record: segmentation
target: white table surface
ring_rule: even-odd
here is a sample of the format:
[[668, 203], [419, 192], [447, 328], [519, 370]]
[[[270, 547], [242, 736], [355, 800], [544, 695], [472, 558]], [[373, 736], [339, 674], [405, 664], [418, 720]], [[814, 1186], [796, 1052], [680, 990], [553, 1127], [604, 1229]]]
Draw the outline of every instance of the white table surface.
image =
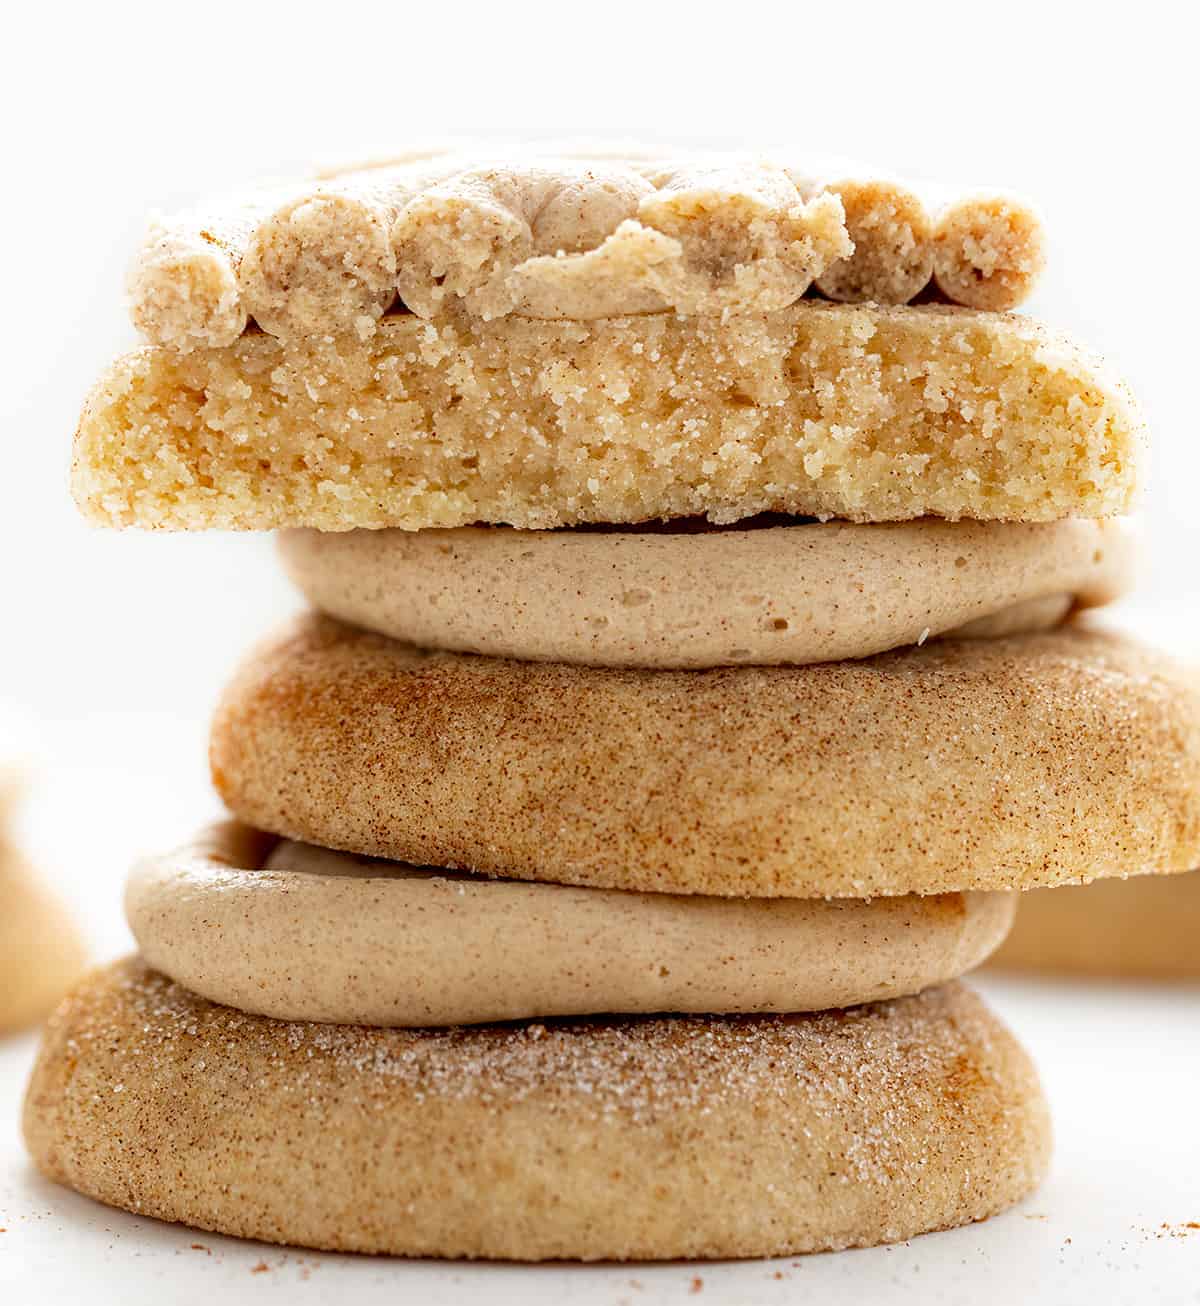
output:
[[1200, 1303], [1200, 1226], [1200, 1179], [1200, 1124], [1196, 1111], [1200, 1072], [1200, 988], [1052, 985], [985, 975], [979, 982], [1037, 1057], [1054, 1107], [1058, 1148], [1049, 1181], [1020, 1207], [981, 1225], [924, 1237], [892, 1247], [773, 1261], [690, 1265], [526, 1266], [398, 1261], [314, 1253], [241, 1242], [112, 1211], [41, 1180], [26, 1160], [14, 1124], [34, 1045], [31, 1036], [0, 1043], [0, 1301], [6, 1306], [82, 1301], [139, 1303], [363, 1302], [533, 1304], [703, 1302], [973, 1303], [1053, 1303], [1057, 1306]]

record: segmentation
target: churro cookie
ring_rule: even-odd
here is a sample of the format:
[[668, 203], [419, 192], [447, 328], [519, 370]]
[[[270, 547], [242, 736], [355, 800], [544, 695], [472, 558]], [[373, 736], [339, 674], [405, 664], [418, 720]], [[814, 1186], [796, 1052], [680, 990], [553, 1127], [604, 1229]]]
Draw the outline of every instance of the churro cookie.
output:
[[722, 523], [767, 511], [868, 521], [938, 517], [1033, 521], [1117, 515], [1129, 510], [1138, 486], [1143, 423], [1123, 387], [1070, 343], [1024, 319], [936, 307], [877, 308], [806, 302], [771, 314], [685, 319], [672, 314], [590, 322], [429, 323], [412, 316], [386, 319], [372, 338], [326, 337], [288, 345], [264, 334], [246, 335], [228, 347], [185, 353], [149, 347], [117, 361], [91, 394], [76, 434], [72, 480], [77, 503], [89, 520], [112, 526], [245, 529], [461, 526], [487, 522], [537, 529], [588, 522], [624, 523], [697, 515]]
[[1011, 638], [945, 641], [865, 660], [801, 667], [743, 667], [693, 672], [601, 669], [424, 651], [320, 617], [305, 616], [251, 654], [227, 689], [214, 719], [210, 760], [217, 789], [238, 819], [287, 837], [401, 861], [597, 887], [738, 896], [848, 897], [1026, 887], [1121, 874], [1186, 870], [1200, 862], [1200, 680], [1193, 671], [1118, 634], [1079, 625]]
[[936, 289], [950, 300], [976, 307], [1011, 308], [1026, 296], [1041, 268], [1040, 224], [1026, 205], [986, 198], [963, 216], [960, 200], [936, 212], [909, 188], [865, 173], [814, 181], [787, 161], [709, 153], [561, 152], [534, 144], [506, 152], [482, 145], [463, 150], [420, 152], [371, 167], [329, 172], [154, 219], [130, 274], [133, 323], [155, 343], [184, 350], [228, 346], [252, 323], [285, 341], [344, 333], [365, 339], [389, 309], [433, 317], [460, 310], [485, 321], [508, 315], [581, 320], [669, 310], [689, 314], [755, 313], [789, 306], [815, 285], [835, 299], [905, 303], [924, 289], [937, 269]]
[[62, 1005], [48, 1029], [26, 1098], [23, 1132], [35, 1163], [45, 1175], [110, 1205], [227, 1234], [342, 1251], [529, 1260], [715, 1258], [778, 1255], [887, 1242], [988, 1217], [1024, 1196], [1045, 1173], [1050, 1143], [1046, 1103], [1025, 1052], [972, 992], [955, 983], [916, 997], [838, 1012], [791, 1016], [626, 1018], [440, 1030], [375, 1029], [267, 1020], [197, 998], [134, 959], [94, 974]]
[[855, 900], [758, 900], [636, 893], [504, 880], [367, 859], [267, 837], [235, 824], [209, 829], [190, 845], [135, 867], [126, 890], [126, 915], [146, 963], [212, 1001], [272, 1017], [369, 1025], [418, 1027], [611, 1012], [787, 1012], [829, 1009], [917, 993], [973, 970], [998, 944], [1011, 924], [1016, 894], [973, 894]]
[[11, 854], [0, 850], [0, 1035], [32, 1025], [44, 1017], [83, 970], [87, 954], [76, 927], [58, 900], [40, 884], [32, 870]]
[[1007, 968], [1099, 977], [1110, 976], [1156, 979], [1200, 978], [1200, 872], [1168, 877], [1146, 876], [1023, 894], [1013, 933], [995, 957], [996, 964]]
[[[61, 904], [40, 882], [22, 856], [0, 835], [0, 1034], [28, 1026], [43, 1018], [85, 967], [85, 947], [75, 926]], [[0, 793], [0, 810], [5, 801]], [[0, 774], [0, 788], [5, 784]]]
[[424, 647], [516, 658], [614, 666], [699, 668], [730, 664], [795, 664], [863, 657], [947, 634], [982, 637], [1054, 626], [1073, 608], [1107, 603], [1131, 587], [1136, 543], [1129, 522], [1076, 519], [1047, 524], [947, 522], [935, 519], [893, 524], [802, 523], [768, 516], [717, 529], [693, 520], [629, 529], [533, 531], [472, 527], [435, 531], [284, 532], [279, 545], [289, 574], [315, 608], [345, 621]]

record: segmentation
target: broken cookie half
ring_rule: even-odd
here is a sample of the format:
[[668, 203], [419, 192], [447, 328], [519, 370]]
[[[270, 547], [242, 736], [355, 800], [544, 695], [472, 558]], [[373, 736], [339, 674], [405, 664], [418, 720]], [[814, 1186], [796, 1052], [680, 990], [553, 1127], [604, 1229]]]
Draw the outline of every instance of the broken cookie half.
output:
[[389, 316], [368, 340], [348, 334], [291, 343], [256, 332], [223, 347], [187, 353], [152, 345], [116, 361], [102, 377], [85, 406], [75, 441], [73, 489], [83, 513], [98, 524], [172, 529], [421, 528], [503, 523], [526, 529], [697, 516], [727, 524], [764, 511], [871, 522], [921, 517], [1040, 522], [1128, 513], [1138, 489], [1143, 437], [1141, 418], [1123, 386], [1070, 341], [1023, 318], [941, 307], [846, 306], [806, 301], [771, 313], [691, 317], [668, 313], [578, 323]]

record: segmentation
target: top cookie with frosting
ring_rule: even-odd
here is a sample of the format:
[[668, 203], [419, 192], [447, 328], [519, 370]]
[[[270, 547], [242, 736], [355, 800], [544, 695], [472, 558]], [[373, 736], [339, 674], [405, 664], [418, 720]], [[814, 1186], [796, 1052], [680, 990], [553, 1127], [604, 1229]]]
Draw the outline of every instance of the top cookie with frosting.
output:
[[131, 271], [130, 297], [133, 322], [152, 342], [181, 350], [228, 345], [254, 326], [285, 341], [345, 333], [369, 337], [386, 312], [408, 311], [426, 318], [460, 312], [485, 321], [507, 316], [583, 320], [666, 311], [692, 315], [773, 312], [814, 291], [843, 302], [904, 303], [925, 291], [975, 308], [1010, 309], [1027, 295], [1042, 266], [1041, 226], [1026, 205], [994, 196], [961, 197], [935, 211], [911, 188], [869, 173], [821, 176], [790, 158], [697, 154], [666, 157], [553, 152], [534, 146], [500, 153], [487, 149], [423, 154], [281, 184], [153, 221]]

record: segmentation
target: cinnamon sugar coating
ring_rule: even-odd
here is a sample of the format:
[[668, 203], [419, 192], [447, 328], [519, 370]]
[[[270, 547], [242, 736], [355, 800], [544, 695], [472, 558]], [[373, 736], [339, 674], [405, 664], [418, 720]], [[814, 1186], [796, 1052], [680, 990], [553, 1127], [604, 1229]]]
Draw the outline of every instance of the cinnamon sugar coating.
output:
[[1025, 1195], [1045, 1173], [1050, 1144], [1046, 1105], [1027, 1055], [973, 993], [958, 984], [884, 1004], [805, 1016], [618, 1018], [435, 1030], [392, 1030], [267, 1020], [198, 999], [132, 958], [93, 975], [60, 1007], [47, 1032], [25, 1101], [24, 1134], [34, 1161], [45, 1176], [114, 1206], [231, 1235], [337, 1250], [454, 1257], [609, 1260], [766, 1256], [874, 1244], [986, 1218]]
[[1126, 637], [1084, 624], [1011, 638], [943, 642], [855, 662], [686, 672], [601, 669], [427, 652], [307, 614], [249, 655], [223, 696], [212, 726], [210, 754], [216, 788], [238, 819], [289, 838], [397, 860], [599, 887], [740, 896], [847, 897], [1032, 887], [1114, 875], [1182, 871], [1200, 864], [1200, 678], [1195, 671]]

